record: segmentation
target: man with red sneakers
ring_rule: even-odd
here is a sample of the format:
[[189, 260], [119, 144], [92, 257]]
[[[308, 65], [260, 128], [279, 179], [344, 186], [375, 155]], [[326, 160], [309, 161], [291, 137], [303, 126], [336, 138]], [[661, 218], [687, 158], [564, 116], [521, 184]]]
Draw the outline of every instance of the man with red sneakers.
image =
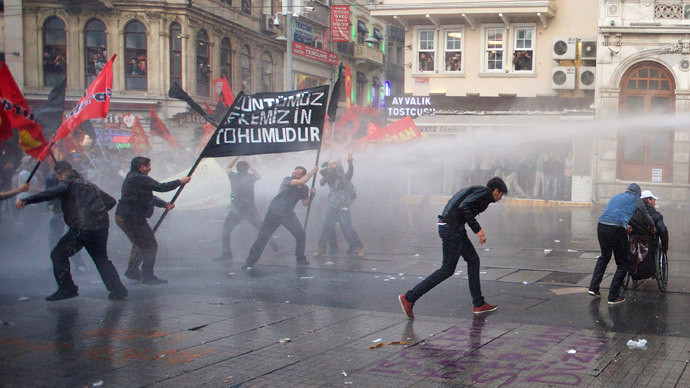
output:
[[462, 189], [452, 197], [445, 207], [438, 219], [439, 236], [442, 240], [443, 260], [441, 268], [436, 271], [404, 294], [399, 295], [398, 299], [406, 315], [410, 318], [414, 318], [413, 309], [414, 303], [423, 295], [452, 275], [455, 271], [460, 255], [467, 263], [468, 278], [470, 293], [473, 300], [473, 312], [477, 314], [496, 310], [497, 306], [486, 303], [482, 295], [479, 274], [480, 261], [475, 249], [468, 237], [465, 228], [465, 224], [469, 225], [473, 232], [477, 234], [481, 245], [487, 241], [485, 233], [475, 217], [486, 209], [492, 203], [500, 201], [507, 192], [507, 187], [501, 178], [495, 177], [488, 181], [487, 186], [472, 186]]

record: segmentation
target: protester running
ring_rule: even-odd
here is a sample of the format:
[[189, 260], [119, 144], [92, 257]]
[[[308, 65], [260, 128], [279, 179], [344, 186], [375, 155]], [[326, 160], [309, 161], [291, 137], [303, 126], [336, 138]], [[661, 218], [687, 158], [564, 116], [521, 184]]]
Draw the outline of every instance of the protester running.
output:
[[155, 206], [171, 210], [176, 206], [155, 196], [152, 191], [163, 192], [170, 191], [189, 182], [192, 177], [185, 177], [172, 181], [161, 183], [148, 176], [151, 170], [151, 160], [145, 157], [137, 156], [131, 160], [130, 170], [123, 183], [121, 198], [116, 209], [116, 224], [122, 229], [133, 245], [130, 255], [129, 264], [125, 276], [133, 280], [141, 280], [142, 284], [153, 285], [167, 283], [167, 281], [154, 276], [154, 267], [156, 259], [158, 245], [153, 232], [147, 221], [153, 213], [153, 207]]
[[480, 244], [484, 244], [487, 240], [485, 233], [475, 217], [484, 211], [492, 203], [500, 201], [507, 192], [507, 188], [503, 180], [498, 177], [494, 177], [488, 181], [487, 186], [472, 186], [462, 189], [451, 198], [438, 218], [438, 225], [439, 235], [442, 240], [443, 260], [441, 268], [436, 271], [404, 294], [399, 295], [398, 299], [406, 315], [410, 318], [414, 318], [413, 309], [414, 303], [422, 296], [454, 273], [460, 256], [467, 262], [467, 270], [470, 292], [474, 307], [472, 311], [476, 314], [497, 310], [497, 306], [486, 303], [482, 295], [479, 275], [480, 259], [465, 230], [465, 224], [469, 225], [472, 231], [477, 234]]
[[49, 201], [55, 199], [60, 200], [65, 223], [70, 227], [67, 232], [59, 241], [51, 253], [54, 275], [59, 289], [45, 300], [52, 301], [57, 301], [78, 296], [78, 288], [73, 281], [70, 271], [69, 258], [85, 247], [91, 257], [109, 293], [109, 299], [118, 300], [127, 297], [127, 291], [121, 282], [117, 270], [108, 258], [107, 251], [107, 245], [109, 222], [108, 211], [114, 207], [117, 202], [114, 198], [101, 190], [95, 185], [85, 180], [72, 168], [71, 164], [65, 161], [58, 161], [54, 168], [58, 177], [58, 183], [51, 188], [18, 201], [16, 205], [17, 209], [22, 209], [25, 205]]

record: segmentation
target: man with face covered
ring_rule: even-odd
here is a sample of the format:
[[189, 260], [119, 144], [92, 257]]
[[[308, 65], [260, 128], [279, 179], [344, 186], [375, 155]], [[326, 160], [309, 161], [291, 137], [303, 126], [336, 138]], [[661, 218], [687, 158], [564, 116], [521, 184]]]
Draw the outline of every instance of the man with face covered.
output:
[[596, 297], [600, 296], [599, 287], [610, 259], [614, 255], [617, 268], [612, 280], [608, 297], [608, 305], [614, 305], [622, 303], [626, 300], [621, 294], [621, 290], [624, 279], [631, 264], [629, 259], [630, 253], [630, 247], [627, 233], [633, 230], [629, 223], [636, 210], [640, 212], [650, 230], [654, 228], [654, 223], [647, 211], [644, 203], [640, 198], [642, 189], [635, 183], [631, 183], [624, 193], [617, 194], [612, 197], [598, 220], [597, 232], [601, 253], [597, 260], [589, 288], [589, 294]]
[[[251, 248], [244, 268], [249, 269], [258, 261], [265, 247], [273, 233], [282, 225], [292, 234], [296, 241], [296, 259], [298, 265], [309, 265], [305, 255], [306, 234], [294, 210], [295, 205], [301, 200], [304, 206], [308, 206], [311, 200], [306, 182], [318, 171], [318, 165], [308, 172], [303, 166], [297, 166], [290, 177], [285, 177], [282, 181], [279, 192], [270, 203], [267, 213], [264, 219], [256, 241]], [[311, 192], [313, 197], [316, 188], [312, 188]]]
[[[339, 223], [344, 237], [349, 245], [348, 253], [360, 257], [364, 256], [363, 247], [362, 243], [352, 225], [350, 208], [356, 196], [355, 188], [351, 181], [354, 173], [352, 153], [348, 153], [348, 171], [344, 172], [340, 161], [328, 163], [326, 168], [321, 170], [322, 177], [319, 183], [323, 186], [328, 184], [330, 190], [329, 199], [329, 205], [324, 222], [323, 229], [319, 241], [319, 248], [313, 257], [319, 257], [326, 253], [327, 243], [335, 240], [336, 230], [336, 224]], [[332, 245], [331, 248], [337, 248]]]

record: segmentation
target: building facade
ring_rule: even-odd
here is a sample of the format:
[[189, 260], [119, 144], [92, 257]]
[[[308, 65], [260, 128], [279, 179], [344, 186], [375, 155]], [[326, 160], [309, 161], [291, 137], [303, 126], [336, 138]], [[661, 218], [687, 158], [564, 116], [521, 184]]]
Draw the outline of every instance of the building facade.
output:
[[[600, 119], [616, 119], [626, 124], [615, 134], [600, 138], [595, 158], [598, 174], [597, 195], [603, 199], [621, 191], [628, 182], [637, 182], [667, 201], [687, 201], [689, 192], [690, 158], [690, 133], [686, 125], [673, 117], [687, 115], [690, 108], [690, 43], [688, 37], [690, 22], [690, 2], [641, 0], [633, 1], [617, 1], [599, 0], [598, 5], [598, 42], [596, 106]], [[647, 117], [636, 124], [638, 114]]]

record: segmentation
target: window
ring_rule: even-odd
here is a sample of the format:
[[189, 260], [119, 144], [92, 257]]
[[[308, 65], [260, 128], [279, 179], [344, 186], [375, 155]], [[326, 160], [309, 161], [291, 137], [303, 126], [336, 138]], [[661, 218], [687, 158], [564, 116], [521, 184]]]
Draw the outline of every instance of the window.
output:
[[196, 42], [197, 82], [197, 94], [203, 96], [208, 96], [210, 91], [210, 78], [211, 70], [209, 62], [209, 39], [205, 30], [201, 30], [197, 33]]
[[445, 52], [444, 54], [445, 72], [462, 72], [462, 63], [463, 31], [462, 29], [449, 29], [444, 31], [445, 43]]
[[125, 46], [125, 51], [124, 58], [128, 61], [125, 67], [125, 86], [126, 90], [147, 90], [147, 33], [146, 28], [143, 23], [135, 20], [126, 25], [124, 30]]
[[505, 47], [504, 37], [505, 29], [502, 27], [498, 28], [494, 27], [489, 27], [485, 29], [485, 37], [486, 41], [485, 48], [486, 71], [499, 71], [503, 70], [504, 47]]
[[250, 94], [251, 86], [251, 59], [249, 47], [246, 45], [242, 47], [240, 61], [241, 69], [242, 91], [246, 94]]
[[268, 92], [272, 91], [273, 79], [273, 67], [272, 58], [269, 52], [264, 52], [262, 56], [261, 62], [262, 70], [261, 76], [262, 84], [262, 92]]
[[418, 63], [417, 70], [421, 72], [426, 71], [434, 71], [434, 66], [435, 60], [434, 56], [435, 44], [435, 30], [418, 30]]
[[513, 45], [514, 49], [512, 62], [513, 62], [513, 71], [533, 71], [534, 35], [535, 27], [514, 27], [514, 43]]
[[367, 93], [367, 87], [366, 89], [367, 81], [365, 74], [361, 72], [356, 72], [356, 95], [355, 104], [360, 106], [364, 105], [364, 98]]
[[242, 11], [245, 12], [243, 13], [251, 14], [251, 0], [241, 0]]
[[170, 25], [169, 43], [170, 47], [170, 85], [176, 82], [178, 85], [182, 86], [182, 44], [181, 33], [182, 33], [180, 24], [175, 22]]
[[103, 68], [107, 60], [106, 54], [107, 50], [107, 46], [105, 29], [105, 25], [101, 20], [95, 19], [91, 19], [86, 25], [84, 29], [85, 65], [85, 72], [86, 76], [85, 81], [86, 86], [90, 85]]
[[365, 22], [358, 20], [357, 23], [357, 30], [356, 43], [359, 44], [363, 44], [366, 42], [364, 42], [369, 33], [369, 31], [367, 27]]
[[225, 76], [232, 90], [232, 79], [231, 75], [232, 63], [232, 51], [229, 38], [225, 37], [221, 42], [220, 49], [220, 74]]
[[45, 21], [43, 28], [43, 66], [44, 86], [53, 87], [59, 85], [66, 76], [66, 41], [65, 24], [59, 17], [51, 17]]

